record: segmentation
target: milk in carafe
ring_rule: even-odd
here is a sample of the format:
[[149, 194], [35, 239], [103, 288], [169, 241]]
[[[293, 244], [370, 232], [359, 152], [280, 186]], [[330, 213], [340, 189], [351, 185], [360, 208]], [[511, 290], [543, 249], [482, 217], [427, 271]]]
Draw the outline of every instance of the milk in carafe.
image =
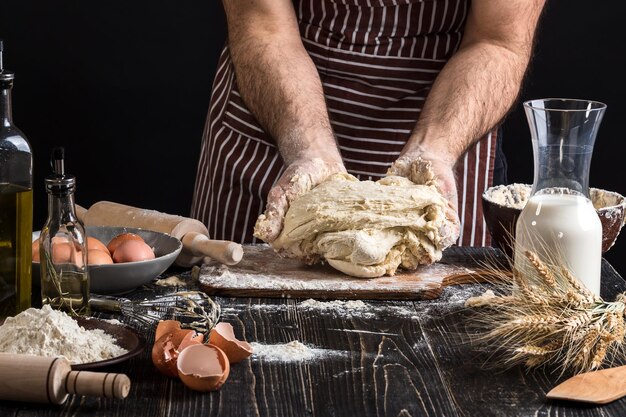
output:
[[580, 195], [558, 193], [537, 194], [530, 198], [518, 221], [516, 231], [515, 258], [515, 268], [521, 271], [532, 267], [524, 254], [527, 249], [536, 253], [541, 259], [567, 267], [574, 276], [595, 294], [600, 294], [600, 286], [602, 229], [600, 220], [594, 207], [589, 199]]
[[534, 180], [530, 198], [517, 220], [515, 236], [514, 265], [516, 270], [527, 278], [544, 279], [533, 268], [525, 252], [533, 251], [541, 261], [554, 269], [567, 268], [572, 275], [596, 295], [600, 294], [602, 243], [602, 228], [599, 217], [589, 198], [589, 175], [592, 153], [596, 135], [607, 105], [595, 101], [568, 99], [539, 99], [525, 102], [524, 107], [531, 133], [534, 161]]

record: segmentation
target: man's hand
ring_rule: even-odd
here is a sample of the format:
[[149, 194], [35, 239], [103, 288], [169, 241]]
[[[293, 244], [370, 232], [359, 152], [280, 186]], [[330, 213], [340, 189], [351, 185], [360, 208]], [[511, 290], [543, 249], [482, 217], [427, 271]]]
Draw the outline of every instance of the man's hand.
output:
[[260, 216], [255, 226], [254, 236], [268, 243], [273, 242], [279, 235], [282, 230], [285, 215], [292, 201], [304, 194], [334, 174], [347, 172], [342, 162], [335, 158], [315, 158], [311, 159], [297, 159], [288, 166], [281, 177], [270, 191], [268, 195], [265, 214]]
[[426, 150], [420, 148], [414, 152], [404, 154], [397, 159], [388, 170], [387, 175], [396, 175], [405, 177], [417, 184], [434, 185], [448, 202], [448, 209], [445, 216], [455, 225], [452, 229], [439, 231], [441, 235], [453, 242], [457, 241], [460, 231], [460, 222], [458, 214], [458, 196], [454, 172], [454, 167], [455, 161], [444, 156], [435, 154]]

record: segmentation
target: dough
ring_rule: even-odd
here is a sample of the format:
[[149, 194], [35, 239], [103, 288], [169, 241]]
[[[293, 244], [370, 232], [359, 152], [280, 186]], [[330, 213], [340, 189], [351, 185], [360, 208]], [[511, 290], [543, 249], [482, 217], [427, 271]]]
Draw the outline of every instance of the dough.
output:
[[[360, 277], [376, 277], [395, 274], [397, 268], [414, 269], [421, 264], [428, 264], [441, 260], [442, 250], [453, 244], [451, 231], [456, 225], [445, 216], [448, 204], [432, 183], [432, 174], [427, 180], [428, 185], [418, 185], [404, 177], [391, 175], [377, 181], [361, 181], [348, 174], [336, 174], [292, 202], [286, 214], [282, 232], [271, 245], [281, 256], [298, 258], [309, 264], [325, 260], [333, 267], [349, 275]], [[266, 229], [265, 216], [261, 214], [255, 227], [255, 235], [263, 239], [261, 231]]]

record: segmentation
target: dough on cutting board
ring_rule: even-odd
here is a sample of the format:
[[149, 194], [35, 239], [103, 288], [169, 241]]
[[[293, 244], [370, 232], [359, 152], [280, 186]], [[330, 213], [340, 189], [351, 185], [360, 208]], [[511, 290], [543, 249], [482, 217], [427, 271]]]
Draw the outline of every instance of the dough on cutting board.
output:
[[[431, 172], [424, 182], [430, 185], [419, 185], [404, 177], [391, 175], [376, 181], [361, 181], [349, 174], [336, 174], [292, 202], [286, 214], [283, 228], [279, 236], [271, 245], [281, 256], [298, 258], [309, 264], [325, 260], [333, 267], [349, 275], [357, 277], [376, 277], [395, 274], [397, 268], [413, 269], [422, 264], [430, 264], [441, 259], [443, 249], [454, 243], [451, 231], [456, 225], [445, 216], [448, 204], [433, 184], [433, 176]], [[255, 226], [255, 236], [264, 239], [263, 231], [268, 229], [265, 215], [260, 215]]]

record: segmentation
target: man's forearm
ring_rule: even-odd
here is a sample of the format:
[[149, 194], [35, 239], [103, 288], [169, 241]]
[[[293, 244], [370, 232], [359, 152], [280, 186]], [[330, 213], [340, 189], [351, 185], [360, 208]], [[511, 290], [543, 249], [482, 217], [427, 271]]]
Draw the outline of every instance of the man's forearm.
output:
[[403, 153], [410, 157], [425, 152], [452, 166], [471, 144], [482, 137], [502, 120], [517, 98], [531, 54], [536, 26], [545, 0], [473, 0], [466, 24], [463, 41], [460, 48], [444, 67], [433, 85], [411, 137]]
[[476, 43], [458, 51], [441, 72], [432, 88], [412, 135], [403, 153], [409, 154], [426, 150], [453, 163], [465, 152], [468, 147], [500, 122], [517, 98], [528, 60], [528, 56], [511, 51], [501, 46], [485, 43]]
[[229, 43], [239, 89], [244, 101], [264, 129], [274, 138], [287, 165], [298, 159], [319, 157], [341, 161], [329, 120], [320, 79], [315, 67], [301, 43], [300, 39], [287, 38], [282, 34], [269, 31], [256, 32], [244, 29], [230, 31]]

